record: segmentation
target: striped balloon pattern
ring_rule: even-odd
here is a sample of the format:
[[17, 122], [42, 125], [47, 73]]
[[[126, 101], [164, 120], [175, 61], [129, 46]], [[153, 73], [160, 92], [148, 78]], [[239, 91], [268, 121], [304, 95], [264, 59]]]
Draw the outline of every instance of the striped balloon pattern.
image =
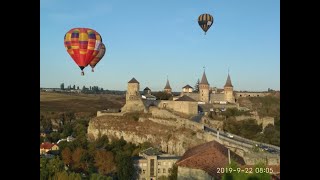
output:
[[73, 28], [66, 33], [64, 37], [64, 44], [67, 51], [72, 58], [82, 71], [82, 75], [84, 75], [83, 73], [83, 69], [90, 63], [99, 52], [101, 46], [99, 45], [102, 43], [102, 39], [99, 33], [92, 29], [88, 28]]
[[198, 23], [199, 25], [205, 33], [206, 35], [206, 33], [212, 25], [214, 21], [214, 19], [212, 15], [208, 14], [201, 14], [198, 18]]
[[106, 50], [105, 46], [102, 42], [100, 45], [101, 46], [99, 52], [93, 59], [90, 63], [91, 69], [92, 67], [92, 72], [94, 72], [94, 68], [98, 62], [102, 59], [105, 54]]

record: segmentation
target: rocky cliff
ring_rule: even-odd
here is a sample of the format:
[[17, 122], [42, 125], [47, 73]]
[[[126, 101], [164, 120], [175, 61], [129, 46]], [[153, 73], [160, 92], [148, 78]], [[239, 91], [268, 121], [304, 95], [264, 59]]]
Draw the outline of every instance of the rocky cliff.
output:
[[[160, 119], [158, 110], [154, 110], [154, 115], [150, 114], [137, 114], [139, 113], [131, 114], [125, 114], [122, 116], [106, 115], [97, 117], [92, 119], [89, 124], [88, 131], [88, 137], [91, 139], [96, 139], [100, 133], [102, 135], [106, 135], [110, 138], [119, 138], [123, 137], [125, 141], [131, 142], [137, 144], [145, 142], [149, 142], [163, 151], [171, 154], [182, 155], [188, 149], [196, 145], [204, 143], [208, 141], [202, 137], [203, 132], [196, 128], [192, 129], [188, 128], [188, 122], [184, 126], [181, 119], [177, 119], [172, 116], [168, 116], [168, 114], [162, 112], [165, 117]], [[190, 121], [186, 119], [186, 121]]]

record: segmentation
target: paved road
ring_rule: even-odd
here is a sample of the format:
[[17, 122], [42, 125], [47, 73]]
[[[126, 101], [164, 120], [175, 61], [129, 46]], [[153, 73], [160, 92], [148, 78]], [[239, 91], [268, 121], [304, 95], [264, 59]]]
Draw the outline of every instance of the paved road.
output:
[[[280, 148], [275, 148], [271, 145], [263, 144], [258, 142], [254, 142], [251, 140], [234, 135], [233, 136], [232, 138], [227, 135], [228, 134], [222, 131], [219, 131], [219, 136], [223, 136], [223, 137], [231, 139], [239, 142], [248, 144], [253, 146], [257, 146], [265, 151], [270, 152], [268, 153], [280, 154]], [[217, 134], [217, 130], [216, 129], [205, 126], [204, 127], [204, 131], [212, 132], [216, 134]]]

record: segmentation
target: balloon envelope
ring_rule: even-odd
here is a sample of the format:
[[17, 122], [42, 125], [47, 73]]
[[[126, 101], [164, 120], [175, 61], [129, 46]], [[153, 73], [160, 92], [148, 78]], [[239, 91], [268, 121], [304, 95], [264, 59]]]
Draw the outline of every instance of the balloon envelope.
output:
[[212, 15], [208, 14], [201, 14], [198, 18], [198, 23], [199, 25], [205, 33], [207, 32], [212, 25], [214, 21], [214, 19]]
[[101, 46], [99, 52], [93, 59], [90, 63], [91, 68], [92, 66], [92, 72], [93, 70], [93, 69], [96, 65], [103, 57], [105, 55], [106, 49], [104, 44], [102, 43], [99, 45]]
[[99, 33], [92, 29], [88, 28], [73, 28], [66, 33], [64, 39], [64, 44], [67, 51], [72, 58], [75, 62], [80, 68], [82, 70], [89, 64], [98, 53], [99, 52], [100, 44], [102, 43], [102, 39]]

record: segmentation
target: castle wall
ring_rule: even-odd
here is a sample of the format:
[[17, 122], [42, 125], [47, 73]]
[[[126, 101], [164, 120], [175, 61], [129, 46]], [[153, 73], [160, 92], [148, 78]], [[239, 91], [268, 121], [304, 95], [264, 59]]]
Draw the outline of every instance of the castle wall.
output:
[[255, 119], [258, 125], [259, 123], [259, 125], [262, 124], [263, 130], [267, 125], [271, 124], [274, 125], [274, 118], [272, 117], [264, 117], [260, 118], [259, 116], [248, 116], [243, 115], [239, 116], [235, 116], [235, 119], [238, 121], [240, 121], [248, 119]]
[[235, 95], [237, 98], [242, 97], [262, 97], [270, 95], [272, 93], [266, 92], [236, 92]]
[[179, 112], [190, 115], [196, 115], [198, 112], [198, 104], [197, 102], [185, 101], [174, 101], [166, 100], [162, 100], [158, 103], [157, 103], [159, 108], [168, 109], [169, 109], [173, 111]]

